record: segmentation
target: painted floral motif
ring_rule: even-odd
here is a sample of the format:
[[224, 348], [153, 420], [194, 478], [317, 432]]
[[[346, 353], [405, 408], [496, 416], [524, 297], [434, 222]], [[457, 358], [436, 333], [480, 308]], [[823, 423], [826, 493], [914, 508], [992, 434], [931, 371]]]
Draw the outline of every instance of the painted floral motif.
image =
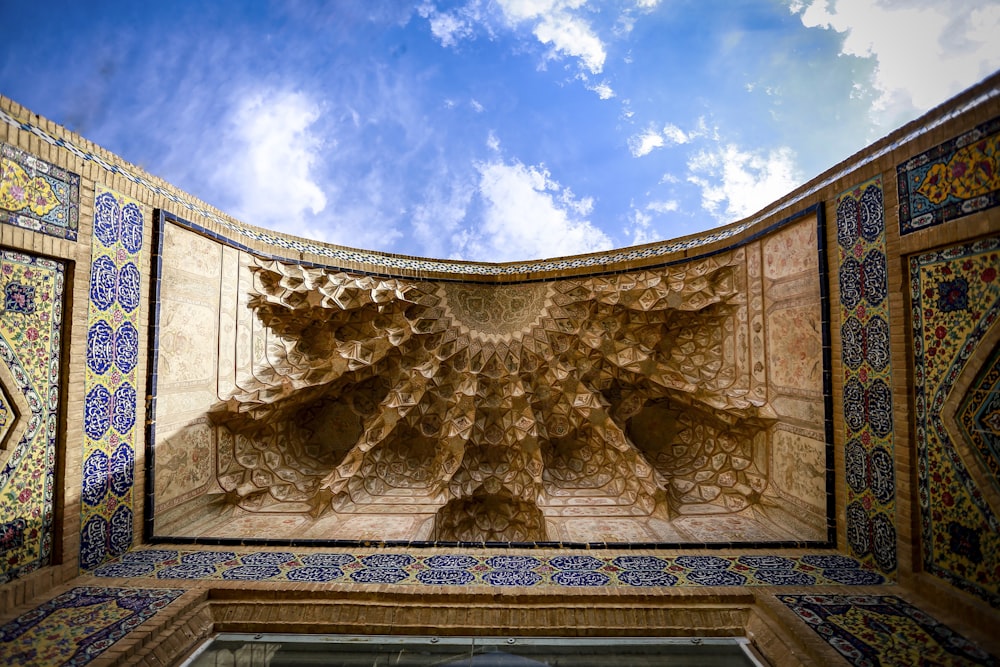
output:
[[918, 155], [897, 167], [897, 177], [900, 205], [899, 214], [901, 235], [996, 206], [1000, 201], [1000, 168], [998, 152], [1000, 141], [1000, 118], [995, 118], [962, 135]]
[[83, 569], [92, 569], [111, 557], [125, 553], [132, 544], [134, 525], [132, 506], [136, 428], [139, 345], [138, 323], [141, 286], [139, 268], [143, 223], [141, 209], [137, 202], [99, 186], [96, 194], [88, 324], [84, 409], [84, 467], [80, 563]]
[[140, 576], [161, 579], [241, 580], [423, 585], [518, 586], [613, 586], [638, 587], [687, 586], [735, 586], [878, 585], [887, 582], [883, 575], [847, 556], [828, 554], [795, 557], [770, 555], [661, 557], [645, 554], [600, 557], [586, 553], [562, 553], [556, 556], [444, 554], [398, 553], [375, 552], [365, 555], [260, 551], [240, 554], [229, 551], [182, 551], [159, 549], [133, 550], [94, 569], [93, 574], [99, 577]]
[[989, 506], [954, 445], [953, 435], [944, 425], [942, 410], [954, 384], [983, 340], [1000, 318], [1000, 282], [996, 278], [996, 269], [1000, 264], [1000, 238], [996, 237], [910, 257], [910, 273], [913, 328], [917, 457], [922, 556], [925, 570], [1000, 607], [1000, 519]]
[[79, 199], [79, 177], [7, 144], [0, 144], [0, 222], [72, 240], [77, 238]]
[[846, 442], [845, 461], [847, 488], [847, 537], [852, 553], [890, 574], [896, 569], [895, 498], [895, 481], [892, 457], [893, 439], [889, 317], [883, 198], [881, 179], [876, 178], [840, 195], [837, 200], [837, 234], [839, 249], [839, 279], [842, 359], [844, 371], [842, 395]]
[[779, 599], [851, 664], [860, 667], [876, 665], [977, 665], [997, 666], [998, 660], [919, 609], [895, 596], [839, 595], [778, 595]]
[[62, 302], [64, 286], [64, 268], [61, 263], [20, 253], [5, 251], [0, 253], [0, 294], [4, 295], [5, 308], [0, 319], [0, 360], [15, 383], [4, 387], [9, 394], [20, 392], [30, 412], [19, 417], [27, 421], [27, 428], [18, 442], [10, 441], [4, 444], [4, 464], [0, 468], [0, 584], [27, 573], [49, 563], [52, 547], [53, 499], [57, 410], [59, 395]]
[[35, 301], [34, 288], [20, 283], [8, 283], [4, 288], [4, 310], [10, 313], [27, 314], [33, 313], [35, 308]]
[[76, 587], [50, 600], [0, 627], [0, 663], [25, 667], [47, 667], [51, 665], [80, 666], [91, 662], [117, 641], [146, 621], [185, 592], [178, 589], [148, 589]]

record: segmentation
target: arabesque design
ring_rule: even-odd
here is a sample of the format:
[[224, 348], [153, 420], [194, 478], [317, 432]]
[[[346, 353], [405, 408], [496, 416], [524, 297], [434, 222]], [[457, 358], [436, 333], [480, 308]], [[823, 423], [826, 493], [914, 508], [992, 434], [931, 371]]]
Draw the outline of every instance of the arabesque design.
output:
[[50, 563], [53, 546], [53, 499], [59, 402], [64, 282], [64, 265], [60, 262], [4, 249], [0, 254], [0, 293], [17, 296], [6, 300], [0, 309], [0, 384], [7, 409], [0, 440], [0, 584]]
[[108, 558], [120, 555], [131, 547], [133, 538], [132, 490], [134, 479], [136, 423], [140, 385], [137, 369], [139, 345], [138, 332], [140, 289], [140, 263], [143, 240], [143, 214], [137, 202], [99, 186], [96, 195], [88, 317], [84, 412], [84, 459], [83, 468], [80, 564], [82, 569], [92, 569]]
[[852, 665], [859, 667], [869, 667], [873, 665], [978, 665], [994, 667], [999, 663], [994, 657], [924, 612], [896, 596], [862, 595], [779, 595], [778, 599], [784, 603]]
[[910, 159], [897, 167], [899, 205], [900, 235], [906, 234], [996, 206], [1000, 201], [1000, 155], [997, 148], [1000, 143], [1000, 118], [994, 118], [963, 134]]
[[78, 667], [90, 663], [120, 639], [146, 621], [185, 592], [181, 589], [108, 588], [91, 586], [74, 588], [51, 599], [0, 627], [0, 663], [25, 667], [48, 667], [55, 665]]
[[954, 385], [974, 353], [1000, 317], [1000, 238], [995, 237], [910, 257], [910, 265], [915, 375], [915, 408], [922, 556], [925, 570], [1000, 607], [1000, 519], [989, 504], [968, 469], [977, 460], [963, 461], [954, 441], [961, 434], [948, 431], [942, 411]]
[[0, 143], [0, 222], [74, 241], [77, 237], [79, 213], [79, 176], [40, 159], [12, 146]]
[[182, 549], [150, 548], [133, 550], [93, 571], [96, 576], [111, 578], [186, 579], [201, 580], [428, 585], [567, 587], [617, 586], [634, 587], [872, 585], [885, 583], [885, 578], [851, 558], [837, 554], [813, 554], [789, 556], [751, 554], [733, 556], [671, 555], [665, 552], [635, 552], [628, 555], [607, 555], [598, 551], [575, 553], [570, 551], [556, 556], [517, 553], [449, 552], [445, 553], [372, 551], [368, 553], [346, 552], [262, 551], [248, 552]]
[[883, 192], [880, 178], [876, 178], [840, 195], [837, 200], [837, 234], [839, 249], [839, 272], [843, 398], [845, 433], [845, 470], [847, 486], [847, 537], [852, 553], [859, 558], [871, 560], [884, 572], [891, 575], [896, 569], [895, 486], [890, 350], [890, 321], [885, 243]]

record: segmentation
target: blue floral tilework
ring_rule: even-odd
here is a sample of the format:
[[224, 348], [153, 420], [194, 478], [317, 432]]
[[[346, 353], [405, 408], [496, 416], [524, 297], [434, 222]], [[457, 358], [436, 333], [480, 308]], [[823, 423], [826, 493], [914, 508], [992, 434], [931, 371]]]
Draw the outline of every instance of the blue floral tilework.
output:
[[99, 186], [96, 190], [88, 316], [84, 409], [84, 455], [81, 497], [82, 501], [80, 565], [84, 571], [128, 550], [133, 540], [133, 495], [139, 378], [137, 370], [139, 359], [139, 304], [141, 296], [140, 264], [143, 241], [143, 212], [138, 202]]
[[887, 582], [884, 576], [851, 557], [833, 554], [816, 554], [791, 557], [771, 555], [701, 556], [560, 554], [556, 556], [507, 554], [419, 553], [300, 553], [281, 551], [250, 552], [159, 549], [142, 549], [129, 552], [93, 570], [98, 577], [168, 579], [195, 579], [329, 583], [439, 585], [596, 587], [601, 586], [654, 587], [693, 586], [762, 586], [879, 585]]
[[786, 605], [849, 663], [857, 667], [927, 665], [984, 665], [994, 667], [999, 663], [994, 657], [918, 608], [896, 596], [884, 595], [779, 595], [778, 599]]
[[76, 587], [51, 599], [0, 627], [0, 664], [24, 667], [47, 667], [51, 665], [78, 666], [91, 662], [120, 639], [150, 618], [184, 593], [183, 589], [156, 589]]
[[839, 195], [836, 205], [839, 270], [843, 403], [845, 435], [845, 474], [847, 485], [847, 542], [855, 556], [875, 563], [885, 573], [891, 575], [897, 568], [895, 517], [895, 480], [891, 376], [888, 282], [883, 191], [881, 177], [877, 177]]

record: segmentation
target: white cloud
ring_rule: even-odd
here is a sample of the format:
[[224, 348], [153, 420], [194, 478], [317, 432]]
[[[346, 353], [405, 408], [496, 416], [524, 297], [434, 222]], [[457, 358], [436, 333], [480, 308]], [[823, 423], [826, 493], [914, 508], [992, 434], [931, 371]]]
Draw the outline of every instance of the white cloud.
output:
[[793, 0], [789, 10], [798, 14], [805, 27], [829, 29], [845, 34], [842, 49], [844, 55], [876, 58], [877, 64], [872, 85], [880, 93], [874, 109], [879, 122], [894, 124], [900, 116], [926, 110], [995, 71], [1000, 65], [1000, 3], [985, 4], [980, 0], [937, 0], [933, 2], [873, 2], [869, 0]]
[[571, 190], [558, 183], [544, 166], [527, 166], [516, 160], [512, 163], [496, 161], [476, 165], [480, 176], [478, 190], [482, 206], [482, 220], [478, 227], [465, 229], [453, 239], [459, 256], [486, 261], [508, 261], [568, 255], [605, 250], [612, 247], [611, 239], [586, 219], [593, 209], [593, 199], [575, 197]]
[[646, 209], [652, 211], [659, 213], [664, 213], [677, 211], [679, 207], [679, 203], [675, 200], [665, 200], [661, 201], [654, 201], [650, 202], [646, 205]]
[[428, 20], [432, 33], [444, 47], [455, 46], [459, 41], [471, 37], [474, 33], [472, 17], [469, 16], [471, 8], [464, 8], [455, 14], [437, 11], [436, 7], [429, 3], [425, 3], [416, 9], [419, 15]]
[[223, 191], [231, 193], [235, 201], [234, 214], [249, 223], [301, 235], [317, 234], [315, 230], [304, 228], [307, 211], [315, 215], [327, 208], [327, 196], [317, 181], [316, 169], [321, 165], [322, 138], [312, 128], [320, 116], [321, 105], [302, 92], [274, 90], [260, 90], [240, 94], [228, 120], [224, 149], [226, 156], [214, 177]]
[[629, 138], [628, 144], [631, 154], [635, 157], [641, 157], [647, 155], [656, 149], [665, 146], [664, 137], [657, 131], [651, 128]]
[[701, 188], [703, 208], [722, 222], [729, 222], [749, 216], [785, 195], [801, 183], [795, 161], [795, 156], [791, 148], [783, 147], [769, 151], [744, 151], [732, 143], [712, 150], [700, 151], [689, 159], [687, 180]]
[[624, 233], [630, 237], [629, 245], [642, 245], [657, 240], [657, 235], [651, 226], [652, 216], [640, 210], [633, 208], [629, 215], [629, 224], [625, 226]]
[[684, 144], [691, 140], [691, 137], [677, 126], [668, 122], [664, 127], [663, 132], [664, 136], [673, 144]]
[[497, 153], [500, 149], [500, 143], [499, 139], [493, 131], [491, 130], [488, 135], [486, 142], [487, 147], [492, 151]]
[[612, 98], [616, 95], [608, 83], [602, 81], [601, 83], [587, 86], [588, 89], [598, 94], [599, 98], [603, 100], [607, 100]]
[[485, 109], [483, 105], [477, 100], [473, 98], [470, 101], [470, 105], [476, 113], [482, 113]]
[[661, 0], [636, 0], [636, 8], [648, 10], [653, 9], [659, 5]]
[[552, 46], [554, 56], [558, 54], [578, 58], [583, 66], [592, 73], [597, 74], [601, 72], [606, 58], [606, 51], [604, 45], [594, 32], [589, 23], [575, 12], [585, 4], [585, 0], [497, 0], [509, 22], [515, 25], [524, 22], [532, 23], [532, 32], [541, 43]]

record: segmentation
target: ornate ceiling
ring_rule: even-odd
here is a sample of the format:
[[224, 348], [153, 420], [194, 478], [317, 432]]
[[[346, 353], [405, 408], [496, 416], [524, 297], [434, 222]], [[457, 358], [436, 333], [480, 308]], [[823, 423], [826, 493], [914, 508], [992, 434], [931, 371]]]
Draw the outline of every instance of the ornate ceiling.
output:
[[[774, 239], [674, 265], [586, 277], [506, 284], [434, 281], [369, 276], [249, 257], [169, 225], [164, 258], [157, 423], [168, 425], [157, 439], [155, 476], [159, 529], [181, 536], [260, 537], [263, 518], [317, 540], [363, 539], [519, 542], [600, 542], [821, 541], [825, 538], [825, 445], [822, 434], [822, 362], [814, 219], [791, 227]], [[195, 326], [195, 286], [207, 278], [218, 281], [221, 296], [204, 308], [221, 312], [215, 333]], [[217, 367], [215, 400], [195, 399], [190, 379], [201, 364]], [[798, 341], [768, 370], [769, 344], [790, 333]], [[178, 412], [162, 407], [180, 401], [192, 407]]]

